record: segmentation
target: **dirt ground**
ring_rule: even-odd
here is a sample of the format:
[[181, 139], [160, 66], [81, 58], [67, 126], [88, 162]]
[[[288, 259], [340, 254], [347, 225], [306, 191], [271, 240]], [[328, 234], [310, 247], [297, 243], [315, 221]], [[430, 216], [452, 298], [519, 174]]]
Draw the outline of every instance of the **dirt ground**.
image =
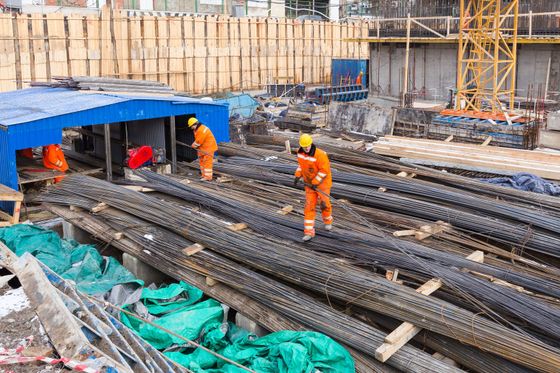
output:
[[[29, 336], [33, 336], [33, 341], [27, 349], [26, 349], [28, 356], [36, 356], [52, 350], [51, 346], [44, 330], [36, 314], [31, 306], [22, 288], [13, 289], [8, 285], [0, 288], [0, 348], [12, 349], [17, 347], [19, 343]], [[60, 366], [48, 366], [42, 363], [27, 363], [29, 364], [5, 365], [0, 365], [0, 373], [6, 373], [10, 372], [19, 373], [53, 373], [67, 371]]]

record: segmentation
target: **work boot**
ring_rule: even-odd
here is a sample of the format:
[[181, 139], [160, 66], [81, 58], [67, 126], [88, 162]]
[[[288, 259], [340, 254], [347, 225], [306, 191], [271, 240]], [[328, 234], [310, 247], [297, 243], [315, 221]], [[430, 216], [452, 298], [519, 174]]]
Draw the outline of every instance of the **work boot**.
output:
[[332, 229], [332, 224], [325, 224], [324, 228], [325, 228], [326, 231], [331, 231]]
[[304, 235], [302, 239], [304, 243], [305, 242], [309, 241], [314, 237], [310, 235], [305, 234], [307, 235]]

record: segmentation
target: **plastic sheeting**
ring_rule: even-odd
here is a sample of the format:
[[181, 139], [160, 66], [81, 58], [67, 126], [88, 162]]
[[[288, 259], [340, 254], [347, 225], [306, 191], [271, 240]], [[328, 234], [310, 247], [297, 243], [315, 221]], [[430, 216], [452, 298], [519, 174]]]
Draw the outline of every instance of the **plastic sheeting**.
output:
[[484, 179], [480, 179], [481, 181], [501, 186], [508, 187], [523, 191], [527, 191], [554, 196], [560, 196], [560, 185], [549, 182], [536, 175], [528, 173], [518, 173], [510, 177], [504, 177]]

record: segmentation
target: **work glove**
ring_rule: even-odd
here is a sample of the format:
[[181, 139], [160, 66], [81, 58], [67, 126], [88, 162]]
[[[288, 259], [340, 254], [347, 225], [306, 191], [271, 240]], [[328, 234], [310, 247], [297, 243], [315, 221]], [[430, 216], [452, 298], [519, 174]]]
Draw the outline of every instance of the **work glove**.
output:
[[300, 177], [295, 177], [293, 182], [293, 186], [296, 187], [300, 180]]

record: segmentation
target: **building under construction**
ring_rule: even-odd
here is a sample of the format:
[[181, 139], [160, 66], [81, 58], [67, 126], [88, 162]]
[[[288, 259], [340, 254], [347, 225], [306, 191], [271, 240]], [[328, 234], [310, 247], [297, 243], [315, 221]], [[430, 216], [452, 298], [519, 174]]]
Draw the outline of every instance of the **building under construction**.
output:
[[1, 2], [0, 21], [0, 371], [160, 372], [367, 373], [560, 372], [560, 18], [560, 1], [485, 0], [347, 1], [171, 1], [125, 1]]

